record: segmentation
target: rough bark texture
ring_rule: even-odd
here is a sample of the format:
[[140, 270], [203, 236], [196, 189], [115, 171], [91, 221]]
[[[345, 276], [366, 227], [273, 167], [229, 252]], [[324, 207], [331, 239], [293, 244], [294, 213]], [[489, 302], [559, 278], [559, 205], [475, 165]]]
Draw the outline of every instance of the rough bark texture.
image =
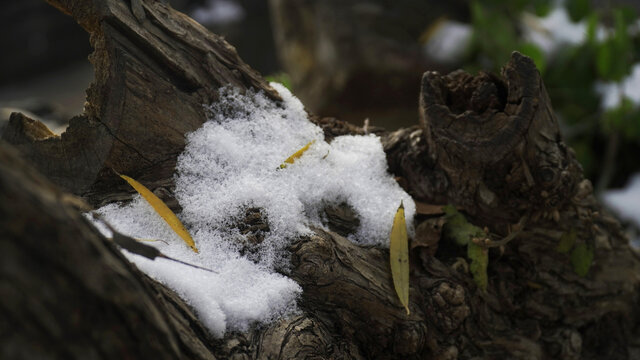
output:
[[38, 141], [24, 137], [20, 123], [12, 120], [2, 137], [14, 144], [44, 175], [63, 188], [88, 199], [92, 204], [97, 205], [127, 196], [128, 190], [110, 169], [152, 182], [155, 186], [169, 186], [177, 157], [184, 147], [184, 134], [197, 129], [206, 118], [203, 105], [215, 101], [218, 87], [229, 85], [245, 89], [252, 88], [265, 91], [276, 101], [278, 96], [257, 73], [239, 59], [233, 47], [183, 14], [160, 2], [135, 0], [129, 1], [63, 1], [51, 0], [51, 4], [73, 17], [89, 34], [94, 51], [90, 58], [95, 68], [95, 80], [87, 91], [87, 101], [84, 114], [71, 119], [69, 129], [60, 137], [52, 137]]
[[[96, 81], [90, 88], [86, 113], [74, 119], [63, 137], [52, 136], [38, 123], [16, 113], [5, 136], [44, 177], [25, 164], [7, 144], [0, 147], [0, 300], [0, 359], [47, 358], [109, 359], [116, 358], [271, 359], [327, 358], [342, 359], [469, 359], [473, 358], [572, 359], [626, 359], [639, 357], [638, 315], [640, 260], [621, 232], [619, 224], [601, 209], [571, 152], [563, 143], [546, 92], [532, 61], [516, 52], [500, 77], [484, 73], [474, 77], [459, 71], [446, 76], [431, 72], [424, 74], [420, 98], [420, 125], [390, 133], [358, 128], [335, 119], [313, 117], [329, 138], [346, 133], [381, 133], [390, 168], [404, 187], [422, 204], [411, 246], [410, 316], [406, 314], [396, 297], [390, 276], [388, 250], [354, 245], [339, 234], [321, 229], [292, 243], [290, 276], [303, 287], [300, 314], [245, 333], [229, 333], [222, 339], [213, 339], [178, 295], [139, 272], [79, 214], [80, 201], [66, 192], [74, 192], [95, 205], [128, 197], [110, 168], [132, 175], [170, 200], [175, 159], [184, 145], [184, 134], [198, 127], [206, 119], [201, 104], [215, 101], [218, 87], [230, 83], [236, 87], [263, 89], [277, 99], [261, 78], [238, 59], [232, 47], [160, 2], [140, 1], [54, 1], [55, 5], [74, 16], [92, 35]], [[470, 221], [488, 231], [489, 281], [486, 293], [479, 289], [466, 269], [466, 250], [442, 236], [443, 215], [424, 204], [454, 204]], [[593, 263], [585, 277], [575, 274], [570, 255], [555, 250], [563, 234], [576, 233], [576, 242], [594, 251]], [[329, 229], [349, 232], [349, 209], [331, 209]]]

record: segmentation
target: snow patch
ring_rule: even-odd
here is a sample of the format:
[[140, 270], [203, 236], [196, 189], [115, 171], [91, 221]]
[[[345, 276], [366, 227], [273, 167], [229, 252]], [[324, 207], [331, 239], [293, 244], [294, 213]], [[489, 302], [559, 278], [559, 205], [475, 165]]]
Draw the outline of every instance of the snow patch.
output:
[[192, 18], [201, 24], [205, 26], [220, 25], [224, 25], [240, 21], [244, 18], [245, 14], [244, 9], [236, 1], [228, 0], [208, 0], [204, 6], [197, 7], [191, 14]]
[[[561, 6], [557, 6], [544, 17], [539, 17], [529, 13], [523, 13], [522, 22], [524, 24], [523, 33], [525, 40], [529, 41], [536, 45], [548, 56], [552, 55], [561, 48], [567, 45], [578, 45], [586, 42], [587, 28], [587, 24], [586, 19], [576, 23], [572, 22], [566, 9]], [[599, 25], [595, 33], [597, 41], [603, 41], [607, 36], [607, 31]]]
[[633, 222], [636, 226], [640, 227], [640, 174], [634, 174], [631, 178], [628, 184], [623, 189], [609, 190], [603, 193], [602, 199], [606, 205], [616, 212], [622, 218]]
[[637, 229], [640, 228], [640, 173], [635, 173], [630, 179], [627, 185], [623, 189], [609, 190], [603, 193], [602, 198], [603, 202], [622, 219], [632, 222], [636, 230], [635, 234], [631, 232], [632, 245], [640, 249], [640, 236], [637, 232]]
[[437, 28], [433, 34], [423, 46], [423, 50], [427, 56], [441, 63], [450, 63], [461, 60], [471, 41], [473, 31], [471, 25], [449, 20], [444, 20], [442, 24]]
[[[282, 85], [271, 83], [283, 99], [283, 104], [276, 104], [261, 93], [247, 92], [243, 94], [232, 88], [221, 88], [219, 101], [210, 107], [210, 119], [198, 130], [188, 135], [185, 149], [178, 159], [175, 178], [175, 194], [183, 209], [179, 216], [192, 235], [200, 252], [195, 255], [139, 195], [127, 205], [110, 204], [97, 211], [120, 232], [138, 238], [162, 239], [167, 241], [150, 243], [168, 256], [214, 270], [217, 274], [196, 269], [166, 260], [150, 261], [135, 255], [126, 254], [144, 272], [173, 289], [192, 306], [205, 325], [218, 337], [230, 330], [246, 331], [254, 323], [265, 323], [296, 311], [296, 298], [303, 292], [297, 283], [275, 271], [286, 272], [288, 265], [286, 248], [293, 239], [311, 233], [310, 226], [323, 227], [323, 210], [326, 205], [347, 202], [360, 217], [360, 227], [349, 239], [359, 244], [387, 246], [394, 215], [403, 200], [410, 234], [416, 205], [387, 172], [386, 157], [379, 138], [373, 135], [336, 137], [331, 144], [324, 141], [322, 130], [310, 122], [302, 104]], [[248, 208], [259, 208], [270, 227], [262, 242], [248, 255], [241, 255], [241, 250], [247, 239], [236, 226], [244, 217]], [[312, 140], [314, 144], [297, 160], [283, 169], [278, 168], [285, 159]]]
[[597, 82], [595, 85], [595, 90], [602, 97], [601, 102], [601, 107], [606, 110], [618, 108], [621, 105], [623, 98], [627, 98], [632, 102], [635, 107], [640, 106], [640, 62], [633, 65], [631, 74], [626, 77], [619, 82]]

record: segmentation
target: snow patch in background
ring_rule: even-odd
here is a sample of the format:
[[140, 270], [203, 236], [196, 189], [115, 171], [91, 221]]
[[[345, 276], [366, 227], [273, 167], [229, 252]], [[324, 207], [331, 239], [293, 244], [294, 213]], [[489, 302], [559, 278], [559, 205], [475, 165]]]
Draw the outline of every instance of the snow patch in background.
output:
[[[330, 144], [324, 142], [322, 130], [309, 121], [302, 104], [281, 85], [271, 83], [285, 101], [279, 106], [260, 93], [256, 94], [248, 91], [244, 95], [231, 88], [220, 89], [220, 101], [211, 107], [211, 118], [198, 130], [188, 135], [186, 148], [178, 159], [175, 194], [183, 209], [179, 216], [192, 235], [201, 253], [193, 253], [140, 196], [127, 205], [110, 204], [97, 211], [120, 232], [138, 238], [162, 239], [167, 241], [150, 243], [168, 256], [215, 270], [218, 275], [164, 260], [150, 261], [135, 255], [126, 254], [143, 271], [173, 289], [194, 308], [205, 325], [218, 337], [230, 330], [246, 331], [252, 323], [265, 323], [296, 311], [295, 302], [302, 290], [294, 281], [275, 271], [286, 271], [288, 265], [286, 247], [294, 238], [311, 233], [309, 226], [322, 226], [324, 207], [328, 204], [349, 203], [360, 217], [360, 229], [349, 239], [359, 244], [387, 246], [394, 215], [403, 200], [410, 234], [416, 205], [387, 172], [386, 157], [378, 136], [340, 136]], [[240, 255], [240, 245], [247, 240], [235, 226], [244, 219], [246, 208], [260, 208], [271, 229], [249, 257]], [[312, 140], [316, 141], [298, 160], [284, 169], [278, 169], [284, 160]]]
[[240, 21], [244, 18], [245, 14], [244, 9], [236, 1], [228, 0], [208, 0], [205, 5], [194, 9], [190, 16], [199, 23], [205, 26], [220, 25], [224, 25]]
[[631, 74], [626, 77], [619, 82], [599, 82], [595, 84], [595, 90], [601, 97], [601, 107], [606, 110], [618, 108], [621, 105], [623, 98], [627, 98], [636, 106], [640, 106], [640, 63], [638, 63], [633, 65]]
[[461, 59], [469, 46], [473, 33], [471, 25], [449, 20], [445, 20], [438, 27], [423, 46], [423, 50], [427, 56], [441, 63], [452, 63]]
[[[615, 190], [609, 190], [603, 193], [602, 199], [605, 204], [623, 219], [629, 221], [633, 222], [636, 228], [640, 228], [640, 173], [636, 173], [631, 178], [628, 183], [624, 188]], [[640, 237], [636, 235], [635, 239], [632, 239], [632, 244], [636, 247], [640, 247]]]
[[[524, 38], [539, 47], [548, 56], [553, 54], [562, 47], [568, 45], [577, 45], [585, 42], [586, 38], [587, 24], [585, 20], [575, 23], [571, 21], [567, 11], [564, 7], [560, 6], [554, 8], [547, 16], [541, 17], [525, 12], [522, 19], [524, 25]], [[596, 38], [600, 40], [605, 38], [605, 30], [599, 26], [596, 32]]]

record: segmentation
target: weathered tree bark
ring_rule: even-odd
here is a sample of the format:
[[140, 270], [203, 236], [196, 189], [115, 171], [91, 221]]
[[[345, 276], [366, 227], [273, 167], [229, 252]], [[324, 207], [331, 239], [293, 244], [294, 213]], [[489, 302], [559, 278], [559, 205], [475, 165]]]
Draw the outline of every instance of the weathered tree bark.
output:
[[27, 122], [12, 119], [3, 137], [19, 148], [42, 173], [62, 188], [83, 196], [96, 205], [122, 198], [129, 192], [111, 169], [153, 182], [156, 187], [170, 183], [175, 165], [176, 156], [184, 148], [184, 134], [197, 129], [206, 118], [203, 105], [215, 101], [219, 86], [231, 85], [243, 89], [251, 88], [264, 91], [276, 101], [279, 97], [256, 72], [240, 60], [233, 47], [183, 14], [160, 2], [135, 0], [129, 1], [77, 1], [53, 0], [49, 3], [71, 16], [89, 33], [94, 52], [90, 57], [95, 69], [95, 80], [87, 91], [87, 103], [83, 114], [70, 120], [70, 128], [60, 137], [51, 137], [34, 142], [29, 139], [34, 137]]
[[[531, 60], [515, 53], [502, 76], [425, 73], [422, 82], [419, 126], [381, 135], [391, 169], [416, 200], [430, 204], [453, 204], [466, 213], [470, 221], [491, 233], [488, 291], [481, 292], [464, 268], [465, 251], [441, 236], [442, 214], [419, 214], [411, 254], [410, 316], [406, 314], [394, 294], [386, 249], [357, 246], [335, 233], [316, 228], [314, 235], [295, 240], [290, 247], [292, 268], [286, 273], [302, 286], [301, 314], [245, 333], [229, 333], [222, 339], [212, 339], [187, 305], [170, 290], [141, 273], [87, 222], [76, 207], [83, 204], [68, 192], [81, 196], [95, 206], [129, 196], [110, 168], [132, 175], [169, 200], [176, 157], [184, 146], [184, 133], [194, 130], [206, 119], [202, 105], [216, 101], [218, 88], [227, 84], [243, 89], [262, 89], [278, 102], [278, 97], [255, 72], [243, 64], [229, 45], [164, 4], [150, 1], [52, 1], [91, 33], [97, 81], [90, 87], [86, 112], [73, 120], [63, 137], [52, 136], [36, 122], [16, 113], [4, 135], [43, 176], [24, 164], [7, 144], [0, 147], [0, 317], [0, 358], [91, 358], [295, 359], [299, 358], [386, 359], [525, 358], [529, 359], [636, 358], [640, 353], [638, 314], [640, 259], [621, 233], [619, 224], [598, 205], [570, 150], [562, 142], [546, 91]], [[568, 256], [555, 250], [562, 233], [576, 232], [577, 241], [594, 249], [593, 265], [585, 278], [575, 274]], [[328, 137], [365, 131], [334, 119], [313, 117]]]

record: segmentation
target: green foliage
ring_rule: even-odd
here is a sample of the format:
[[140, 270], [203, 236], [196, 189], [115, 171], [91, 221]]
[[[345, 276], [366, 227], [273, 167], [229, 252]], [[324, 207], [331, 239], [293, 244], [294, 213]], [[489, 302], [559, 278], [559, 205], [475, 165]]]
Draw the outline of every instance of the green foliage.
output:
[[566, 3], [566, 7], [570, 17], [573, 22], [577, 22], [588, 16], [591, 12], [590, 0], [568, 0]]
[[640, 110], [633, 105], [629, 99], [623, 98], [621, 105], [617, 108], [605, 112], [603, 116], [603, 131], [607, 133], [620, 132], [627, 139], [631, 141], [640, 138]]
[[287, 88], [288, 90], [293, 91], [292, 88], [291, 79], [289, 75], [287, 73], [283, 72], [278, 72], [280, 73], [277, 73], [265, 76], [265, 80], [269, 82], [276, 82], [281, 84]]
[[469, 268], [474, 280], [479, 288], [484, 292], [486, 292], [488, 281], [487, 269], [488, 265], [488, 249], [478, 245], [473, 242], [469, 242], [467, 246], [467, 257], [471, 262]]
[[451, 205], [443, 206], [443, 211], [445, 212], [446, 222], [444, 226], [444, 233], [446, 237], [461, 246], [467, 245], [467, 257], [470, 261], [470, 271], [474, 280], [478, 286], [483, 292], [487, 290], [488, 278], [487, 272], [488, 262], [488, 249], [477, 244], [473, 239], [484, 239], [488, 236], [482, 229], [468, 222], [466, 218]]
[[[604, 160], [604, 149], [611, 133], [623, 134], [619, 152], [637, 152], [640, 142], [640, 109], [629, 101], [623, 101], [618, 108], [605, 111], [600, 107], [601, 97], [595, 91], [595, 83], [619, 82], [630, 74], [633, 65], [640, 62], [640, 32], [629, 32], [629, 28], [638, 20], [634, 8], [617, 6], [591, 7], [591, 0], [566, 0], [565, 7], [572, 21], [583, 21], [586, 25], [586, 38], [582, 44], [563, 46], [550, 56], [523, 37], [522, 15], [524, 11], [541, 16], [547, 15], [554, 5], [551, 0], [517, 1], [475, 0], [470, 2], [470, 11], [474, 33], [465, 66], [468, 71], [486, 70], [496, 72], [507, 62], [512, 51], [516, 50], [532, 58], [541, 74], [559, 119], [568, 130], [566, 139], [573, 148], [588, 177], [595, 180]], [[618, 165], [623, 164], [632, 168], [616, 169], [619, 182], [623, 182], [629, 172], [640, 170], [640, 163], [634, 164], [617, 160]]]
[[522, 43], [517, 50], [523, 54], [531, 58], [534, 62], [540, 73], [543, 74], [545, 73], [546, 67], [547, 62], [544, 54], [535, 44], [529, 43]]
[[594, 251], [592, 246], [583, 242], [577, 242], [577, 236], [576, 229], [574, 227], [568, 232], [563, 233], [555, 250], [559, 253], [564, 254], [570, 254], [570, 260], [575, 273], [581, 276], [586, 276], [592, 264], [594, 255]]
[[483, 230], [467, 221], [465, 217], [460, 213], [452, 205], [447, 205], [443, 207], [447, 221], [444, 227], [445, 234], [449, 239], [453, 239], [458, 245], [467, 245], [473, 237], [482, 237], [486, 236]]
[[586, 276], [592, 264], [594, 255], [594, 251], [592, 247], [584, 243], [580, 243], [575, 246], [571, 254], [571, 263], [575, 272], [580, 276]]
[[619, 81], [628, 74], [632, 64], [631, 57], [633, 50], [633, 45], [630, 38], [627, 33], [627, 29], [630, 24], [626, 21], [622, 10], [618, 9], [613, 11], [615, 23], [615, 31], [612, 36], [608, 38], [601, 44], [595, 44], [597, 49], [596, 62], [598, 74], [602, 79], [607, 80]]

